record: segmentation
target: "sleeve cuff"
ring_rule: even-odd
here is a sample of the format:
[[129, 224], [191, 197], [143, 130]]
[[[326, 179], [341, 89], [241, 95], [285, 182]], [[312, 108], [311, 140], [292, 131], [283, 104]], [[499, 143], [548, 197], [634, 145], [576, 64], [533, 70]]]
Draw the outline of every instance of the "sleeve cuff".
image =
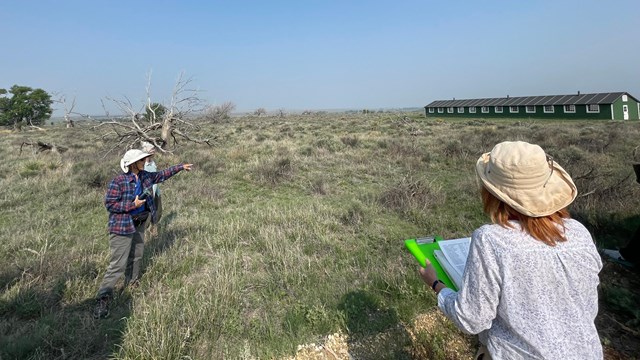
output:
[[457, 292], [450, 288], [444, 288], [437, 294], [438, 307], [444, 311], [445, 307], [445, 303], [448, 297], [457, 294]]

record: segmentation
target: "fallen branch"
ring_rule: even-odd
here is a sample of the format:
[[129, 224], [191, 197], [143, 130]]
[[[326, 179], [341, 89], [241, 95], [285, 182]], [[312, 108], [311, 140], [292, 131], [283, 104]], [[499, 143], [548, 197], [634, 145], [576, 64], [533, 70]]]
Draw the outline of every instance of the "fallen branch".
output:
[[608, 314], [606, 314], [607, 317], [617, 324], [624, 330], [634, 335], [635, 336], [640, 337], [640, 332], [637, 331], [628, 327], [622, 323], [618, 321], [610, 315]]
[[[186, 134], [177, 129], [173, 129], [172, 133], [174, 133], [184, 138], [189, 141], [197, 143], [205, 143], [210, 146], [212, 146], [211, 142], [210, 144], [211, 139], [196, 139], [192, 138]], [[218, 137], [214, 137], [213, 140], [214, 140]], [[175, 141], [175, 136], [174, 139]]]
[[68, 148], [47, 143], [40, 141], [35, 142], [37, 143], [26, 141], [25, 141], [21, 144], [20, 149], [20, 155], [22, 152], [24, 144], [25, 145], [36, 147], [37, 145], [36, 151], [37, 153], [49, 151], [54, 152], [62, 153], [67, 152]]

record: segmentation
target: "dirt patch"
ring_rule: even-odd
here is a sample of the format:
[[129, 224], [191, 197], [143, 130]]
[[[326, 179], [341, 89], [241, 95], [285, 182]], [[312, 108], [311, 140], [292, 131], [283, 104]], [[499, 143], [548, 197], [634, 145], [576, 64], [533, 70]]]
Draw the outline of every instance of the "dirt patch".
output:
[[322, 344], [317, 344], [313, 343], [305, 345], [298, 346], [297, 354], [293, 357], [285, 359], [287, 360], [314, 360], [343, 359], [347, 360], [352, 358], [349, 352], [348, 337], [341, 333], [338, 333], [327, 336], [324, 340]]
[[411, 326], [400, 325], [379, 333], [372, 336], [353, 339], [342, 333], [337, 333], [327, 336], [322, 342], [298, 346], [297, 355], [285, 360], [345, 360], [383, 358], [432, 359], [471, 359], [477, 347], [475, 337], [466, 335], [452, 328], [453, 326], [437, 308], [432, 311], [417, 317]]
[[418, 316], [415, 321], [412, 327], [407, 329], [411, 339], [411, 350], [412, 358], [417, 359], [471, 359], [475, 353], [478, 347], [477, 336], [473, 336], [467, 335], [456, 329], [452, 322], [447, 319], [439, 309], [434, 309], [431, 312]]
[[[299, 346], [296, 355], [285, 360], [346, 360], [374, 358], [386, 358], [383, 354], [393, 347], [402, 347], [408, 358], [419, 359], [472, 359], [478, 345], [476, 336], [470, 336], [453, 329], [453, 324], [435, 307], [432, 311], [418, 316], [410, 326], [401, 325], [367, 338], [352, 339], [344, 333], [337, 333], [327, 336], [321, 342]], [[612, 307], [605, 295], [601, 290], [599, 312], [595, 322], [603, 345], [605, 360], [640, 360], [640, 330], [636, 327], [633, 319], [626, 313]], [[623, 288], [632, 292], [636, 299], [640, 299], [640, 279], [639, 274], [616, 263], [605, 261], [603, 269], [600, 275], [601, 284]]]

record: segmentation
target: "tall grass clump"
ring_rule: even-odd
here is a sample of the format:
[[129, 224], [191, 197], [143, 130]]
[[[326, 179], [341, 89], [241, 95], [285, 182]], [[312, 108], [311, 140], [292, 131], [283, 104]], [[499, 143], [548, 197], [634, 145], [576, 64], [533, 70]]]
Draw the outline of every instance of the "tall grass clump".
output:
[[309, 185], [308, 187], [311, 193], [317, 195], [327, 195], [329, 192], [329, 187], [327, 179], [326, 180], [324, 176], [320, 176], [314, 178], [309, 181]]
[[266, 160], [257, 165], [254, 171], [255, 176], [260, 182], [272, 185], [277, 185], [292, 178], [294, 171], [294, 167], [291, 158], [287, 157], [280, 157], [278, 158]]
[[341, 138], [341, 142], [345, 145], [351, 147], [355, 147], [358, 145], [359, 141], [359, 140], [357, 137], [353, 136], [345, 136]]
[[444, 194], [439, 187], [422, 179], [417, 179], [412, 176], [405, 176], [398, 182], [390, 186], [382, 192], [379, 198], [379, 203], [383, 206], [397, 212], [404, 213], [411, 210], [415, 210], [424, 211], [433, 205], [442, 204], [445, 200]]

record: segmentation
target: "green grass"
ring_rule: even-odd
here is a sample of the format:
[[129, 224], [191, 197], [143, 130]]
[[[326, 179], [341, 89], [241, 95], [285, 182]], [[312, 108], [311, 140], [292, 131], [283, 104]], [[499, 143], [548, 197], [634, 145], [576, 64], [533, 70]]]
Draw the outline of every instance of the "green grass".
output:
[[[294, 355], [298, 346], [340, 331], [347, 334], [356, 354], [357, 342], [375, 338], [378, 356], [400, 358], [429, 354], [435, 359], [448, 358], [447, 339], [462, 336], [453, 326], [443, 326], [436, 332], [417, 331], [412, 338], [403, 328], [435, 307], [435, 297], [419, 279], [414, 261], [403, 248], [403, 239], [437, 233], [447, 238], [465, 236], [487, 220], [483, 217], [473, 167], [478, 156], [502, 140], [524, 140], [539, 143], [574, 176], [581, 195], [570, 210], [591, 229], [598, 243], [612, 246], [625, 241], [636, 228], [640, 188], [633, 175], [631, 156], [640, 132], [633, 122], [486, 120], [426, 120], [413, 113], [402, 121], [394, 114], [345, 115], [323, 114], [317, 116], [249, 117], [203, 127], [204, 136], [218, 134], [215, 147], [187, 144], [156, 159], [160, 168], [183, 161], [195, 163], [195, 171], [179, 174], [162, 185], [164, 214], [158, 235], [147, 238], [141, 288], [119, 292], [109, 319], [96, 321], [91, 318], [92, 299], [106, 269], [109, 254], [103, 198], [107, 182], [119, 171], [119, 154], [103, 155], [108, 145], [89, 125], [48, 128], [46, 132], [28, 133], [35, 140], [63, 144], [70, 149], [63, 154], [18, 150], [25, 133], [2, 133], [0, 139], [0, 281], [0, 357], [4, 359], [97, 358], [145, 359], [206, 358], [280, 358]], [[623, 307], [628, 295], [618, 294]]]

